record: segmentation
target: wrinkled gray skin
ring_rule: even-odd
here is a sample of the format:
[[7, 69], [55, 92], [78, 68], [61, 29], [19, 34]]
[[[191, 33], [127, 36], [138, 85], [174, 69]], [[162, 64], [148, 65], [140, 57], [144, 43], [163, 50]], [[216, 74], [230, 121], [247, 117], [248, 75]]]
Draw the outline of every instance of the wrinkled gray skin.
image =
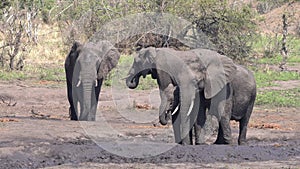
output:
[[[222, 117], [219, 126], [223, 126], [222, 123], [226, 125], [230, 122], [222, 122], [222, 120], [226, 121], [230, 120], [235, 120], [239, 122], [239, 131], [238, 144], [240, 145], [246, 143], [246, 139], [247, 127], [253, 108], [255, 100], [256, 94], [256, 84], [253, 73], [248, 70], [244, 67], [236, 64], [237, 69], [236, 73], [233, 79], [230, 84], [232, 88], [232, 99], [228, 99], [233, 103], [227, 103], [232, 105], [231, 107], [231, 111], [225, 112], [224, 117]], [[170, 113], [175, 119], [178, 111], [174, 112], [174, 111], [178, 105], [180, 110], [179, 96], [179, 92], [174, 92], [179, 89], [171, 84], [169, 84], [167, 88], [163, 91], [163, 97], [161, 97], [161, 103], [166, 104], [166, 110], [162, 110], [165, 114], [166, 118], [163, 119], [168, 120]], [[205, 124], [206, 115], [206, 111], [210, 109], [210, 101], [201, 96], [201, 100], [204, 104], [205, 109], [198, 113], [198, 118], [197, 122], [194, 126], [196, 139], [194, 144], [200, 144], [199, 140], [200, 140], [201, 125]], [[229, 127], [227, 131], [223, 131], [224, 127], [223, 128], [219, 128], [218, 137], [215, 143], [218, 144], [229, 144], [231, 140], [231, 132]], [[164, 121], [162, 124], [164, 125], [168, 123]], [[227, 137], [227, 140], [223, 139]]]
[[78, 42], [74, 43], [65, 61], [65, 68], [67, 84], [68, 99], [70, 106], [69, 111], [71, 120], [95, 121], [97, 107], [101, 86], [104, 78], [116, 65], [119, 59], [120, 53], [107, 41], [102, 41], [95, 43], [89, 42], [83, 45]]
[[[173, 129], [176, 143], [185, 144], [192, 144], [192, 128], [195, 123], [196, 139], [195, 144], [199, 143], [199, 136], [200, 129], [205, 125], [206, 111], [208, 108], [208, 113], [215, 116], [219, 121], [219, 128], [217, 144], [229, 144], [231, 141], [231, 132], [229, 122], [230, 119], [240, 119], [245, 127], [241, 127], [241, 131], [246, 131], [246, 127], [250, 116], [255, 98], [255, 82], [253, 76], [249, 75], [251, 91], [244, 91], [247, 93], [235, 98], [245, 100], [240, 103], [251, 104], [246, 108], [250, 111], [249, 115], [240, 112], [235, 114], [235, 116], [231, 116], [233, 99], [232, 80], [235, 78], [238, 67], [228, 57], [221, 55], [216, 52], [204, 49], [196, 49], [188, 51], [176, 51], [172, 49], [164, 48], [151, 48], [142, 49], [135, 58], [134, 62], [130, 70], [126, 83], [129, 88], [134, 89], [138, 85], [140, 76], [145, 76], [150, 73], [153, 78], [157, 79], [162, 99], [159, 111], [161, 124], [165, 125], [170, 117], [170, 112], [175, 110], [176, 104], [169, 102], [173, 100], [178, 100], [180, 107], [172, 118]], [[168, 91], [171, 83], [180, 94], [174, 93], [175, 98], [168, 98]], [[245, 132], [241, 132], [239, 141], [241, 145], [244, 138]], [[251, 96], [251, 102], [247, 102], [247, 96]]]
[[[180, 132], [179, 134], [180, 128], [180, 120], [181, 119], [177, 118], [180, 110], [180, 104], [179, 99], [180, 101], [179, 91], [179, 87], [175, 86], [171, 83], [163, 90], [160, 90], [161, 103], [159, 111], [160, 113], [159, 118], [160, 122], [162, 125], [166, 125], [167, 124], [169, 119], [171, 119], [176, 143], [181, 143]], [[190, 132], [190, 139], [192, 139], [192, 132]], [[164, 79], [171, 78], [166, 75], [166, 77], [162, 79]]]

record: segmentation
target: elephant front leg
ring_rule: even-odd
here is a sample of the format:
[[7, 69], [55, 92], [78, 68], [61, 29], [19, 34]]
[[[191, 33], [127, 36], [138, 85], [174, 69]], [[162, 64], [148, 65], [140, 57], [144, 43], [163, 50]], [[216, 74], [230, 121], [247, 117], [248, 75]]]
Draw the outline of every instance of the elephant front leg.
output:
[[219, 122], [219, 126], [217, 140], [216, 139], [215, 144], [231, 144], [231, 134], [230, 119], [225, 118], [221, 118], [221, 121]]
[[206, 114], [206, 109], [205, 100], [203, 96], [204, 95], [200, 95], [200, 103], [202, 103], [202, 105], [200, 105], [198, 114], [197, 119], [197, 120], [194, 126], [195, 134], [195, 144], [197, 145], [204, 144], [205, 140], [204, 135], [201, 131], [204, 127], [205, 123], [207, 119]]
[[73, 105], [69, 107], [69, 111], [70, 119], [73, 120], [77, 121], [78, 119], [78, 118], [77, 114]]
[[225, 106], [224, 105], [225, 109], [223, 109], [224, 113], [223, 111], [221, 118], [219, 122], [219, 126], [217, 139], [215, 143], [216, 144], [231, 144], [231, 130], [230, 123], [231, 113], [231, 109], [232, 105], [230, 103], [232, 102], [227, 102]]
[[214, 98], [212, 99], [211, 103], [210, 108], [213, 114], [215, 114], [219, 119], [219, 126], [217, 139], [215, 142], [215, 144], [231, 144], [231, 132], [230, 121], [232, 110], [232, 89], [230, 85], [227, 85], [227, 86], [223, 88], [221, 92]]
[[67, 82], [67, 86], [68, 84], [67, 88], [69, 105], [70, 105], [69, 110], [69, 116], [71, 120], [75, 120], [77, 121], [78, 119], [76, 107], [77, 105], [77, 101], [78, 103], [76, 95], [73, 95], [76, 97], [73, 97], [72, 88], [72, 86], [70, 82]]
[[70, 118], [71, 120], [75, 120], [78, 121], [78, 100], [76, 95], [73, 96], [75, 97], [70, 96], [69, 98], [70, 104], [69, 110]]

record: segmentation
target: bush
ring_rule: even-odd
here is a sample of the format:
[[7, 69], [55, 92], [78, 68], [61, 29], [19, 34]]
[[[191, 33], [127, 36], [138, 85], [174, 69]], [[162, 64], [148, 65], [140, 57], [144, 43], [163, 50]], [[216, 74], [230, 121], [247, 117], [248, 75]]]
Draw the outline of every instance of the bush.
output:
[[[130, 14], [145, 12], [165, 13], [169, 13], [187, 20], [192, 23], [191, 28], [196, 28], [198, 39], [193, 39], [197, 41], [202, 41], [201, 36], [198, 35], [204, 33], [214, 45], [218, 52], [237, 60], [242, 60], [251, 55], [252, 47], [252, 40], [255, 33], [255, 24], [252, 19], [253, 19], [254, 15], [250, 8], [246, 6], [236, 7], [232, 8], [227, 1], [211, 0], [194, 0], [188, 1], [184, 0], [170, 1], [161, 1], [163, 0], [153, 1], [144, 0], [138, 1], [113, 1], [109, 3], [105, 1], [94, 1], [84, 2], [73, 5], [60, 16], [59, 21], [65, 25], [61, 27], [65, 27], [66, 19], [69, 23], [74, 20], [73, 26], [67, 30], [69, 35], [67, 44], [77, 39], [78, 40], [84, 41], [88, 39], [106, 23], [115, 19], [124, 17]], [[170, 37], [158, 35], [151, 35], [153, 41], [147, 42], [145, 46], [164, 47], [163, 44], [172, 44], [167, 47], [172, 47], [179, 48], [184, 44], [176, 43]], [[121, 42], [123, 47], [134, 49], [140, 45], [139, 41], [144, 35], [140, 35]], [[60, 10], [66, 9], [69, 4], [64, 4]], [[134, 48], [132, 45], [125, 45], [136, 41]], [[172, 41], [174, 42], [165, 41], [166, 39]]]

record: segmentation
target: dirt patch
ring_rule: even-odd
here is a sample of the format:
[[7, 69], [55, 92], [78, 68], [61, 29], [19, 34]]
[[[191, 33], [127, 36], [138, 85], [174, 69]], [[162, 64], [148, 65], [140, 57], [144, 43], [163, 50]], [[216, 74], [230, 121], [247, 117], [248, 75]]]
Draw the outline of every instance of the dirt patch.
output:
[[[286, 90], [298, 88], [300, 87], [300, 80], [290, 80], [286, 81], [273, 81], [273, 82], [275, 86], [265, 87], [259, 89], [260, 91], [267, 90]], [[273, 70], [278, 72], [282, 71], [279, 67], [278, 65], [271, 65], [265, 64], [260, 66], [266, 71]], [[285, 71], [295, 72], [300, 74], [300, 64], [295, 64], [293, 65], [288, 65], [286, 70]]]
[[[300, 111], [296, 108], [281, 108], [267, 109], [260, 107], [255, 107], [248, 130], [248, 144], [241, 146], [237, 145], [238, 123], [232, 122], [233, 145], [211, 145], [216, 136], [214, 135], [207, 141], [208, 145], [190, 146], [175, 145], [171, 125], [163, 126], [159, 125], [157, 112], [159, 100], [159, 96], [156, 90], [148, 91], [129, 91], [130, 99], [113, 96], [111, 88], [104, 88], [101, 93], [97, 117], [102, 117], [106, 119], [105, 124], [109, 124], [110, 128], [106, 128], [96, 122], [81, 123], [68, 120], [68, 105], [65, 84], [49, 84], [45, 82], [0, 82], [1, 93], [11, 96], [17, 104], [13, 106], [6, 104], [0, 104], [0, 130], [1, 134], [0, 145], [0, 168], [66, 168], [188, 168], [287, 168], [300, 167]], [[157, 142], [162, 146], [172, 146], [169, 150], [145, 158], [127, 157], [115, 154], [94, 142], [95, 140], [90, 137], [89, 129], [95, 129], [98, 139], [105, 143], [120, 144], [125, 140], [132, 144], [142, 143], [145, 148], [155, 149], [152, 144]], [[135, 113], [154, 119], [147, 122], [139, 122], [128, 118], [133, 108], [138, 109]], [[118, 101], [133, 104], [125, 106], [125, 109], [120, 109], [113, 99]]]

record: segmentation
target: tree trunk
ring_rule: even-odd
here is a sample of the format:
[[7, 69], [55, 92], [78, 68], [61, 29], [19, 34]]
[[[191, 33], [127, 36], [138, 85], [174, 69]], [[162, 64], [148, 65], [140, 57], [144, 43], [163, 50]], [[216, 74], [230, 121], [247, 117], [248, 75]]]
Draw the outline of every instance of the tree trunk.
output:
[[283, 58], [281, 64], [280, 63], [279, 67], [283, 72], [283, 70], [287, 70], [286, 64], [287, 60], [288, 54], [286, 43], [287, 34], [288, 34], [287, 28], [288, 24], [287, 23], [287, 19], [285, 14], [284, 13], [282, 17], [283, 21], [283, 31], [282, 44], [281, 53]]

